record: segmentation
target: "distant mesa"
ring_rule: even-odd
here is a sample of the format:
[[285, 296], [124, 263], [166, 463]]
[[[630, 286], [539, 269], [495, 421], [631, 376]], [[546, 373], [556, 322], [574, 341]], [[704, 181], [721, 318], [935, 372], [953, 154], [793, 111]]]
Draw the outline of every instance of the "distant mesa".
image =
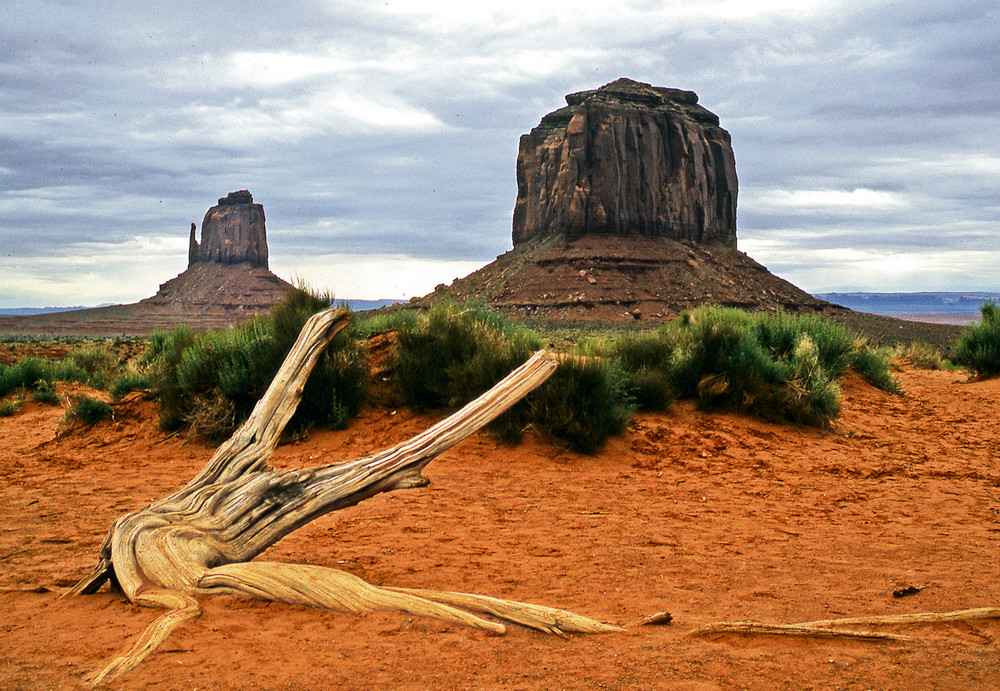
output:
[[482, 269], [416, 302], [441, 298], [482, 300], [515, 317], [591, 321], [665, 320], [690, 307], [708, 303], [754, 310], [833, 313], [843, 309], [812, 297], [738, 251], [736, 231], [738, 184], [732, 140], [715, 115], [700, 105], [695, 92], [659, 87], [623, 78], [592, 90], [567, 95], [566, 106], [544, 116], [539, 124], [520, 139], [516, 173], [518, 191], [513, 215], [512, 250]]
[[268, 270], [268, 252], [263, 205], [254, 203], [250, 191], [242, 190], [229, 194], [208, 210], [202, 223], [201, 242], [196, 239], [196, 225], [192, 222], [189, 237], [188, 268], [176, 277], [162, 284], [156, 294], [137, 303], [20, 317], [0, 318], [0, 333], [59, 335], [149, 335], [155, 330], [169, 330], [181, 322], [197, 329], [221, 328], [270, 310], [293, 286]]

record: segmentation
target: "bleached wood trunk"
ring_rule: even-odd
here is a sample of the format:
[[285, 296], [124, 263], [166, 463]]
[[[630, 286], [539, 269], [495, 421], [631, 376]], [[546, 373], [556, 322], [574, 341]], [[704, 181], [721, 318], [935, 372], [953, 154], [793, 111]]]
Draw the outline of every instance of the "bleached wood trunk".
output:
[[467, 594], [375, 587], [345, 572], [317, 566], [250, 561], [287, 534], [327, 513], [347, 507], [383, 492], [426, 485], [421, 470], [436, 456], [490, 422], [547, 379], [557, 366], [553, 357], [541, 351], [476, 400], [419, 435], [392, 448], [353, 461], [309, 469], [272, 470], [267, 464], [284, 428], [296, 410], [310, 372], [329, 343], [348, 324], [348, 312], [331, 308], [310, 318], [267, 391], [245, 423], [218, 450], [197, 476], [171, 495], [117, 520], [107, 534], [94, 570], [69, 591], [73, 595], [93, 593], [108, 579], [136, 604], [168, 608], [168, 612], [151, 624], [128, 651], [95, 676], [94, 683], [106, 682], [130, 670], [159, 645], [176, 625], [201, 614], [196, 596], [236, 592], [274, 601], [354, 612], [395, 609], [503, 633], [504, 625], [471, 613], [483, 613], [552, 633], [613, 631], [619, 629], [561, 610]]

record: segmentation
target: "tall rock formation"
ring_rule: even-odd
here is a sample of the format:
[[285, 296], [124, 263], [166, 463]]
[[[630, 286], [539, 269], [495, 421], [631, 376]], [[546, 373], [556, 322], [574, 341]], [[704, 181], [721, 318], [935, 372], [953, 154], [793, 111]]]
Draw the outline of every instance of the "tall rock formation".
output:
[[207, 211], [202, 223], [202, 238], [200, 244], [195, 240], [193, 224], [189, 250], [189, 268], [197, 263], [237, 264], [246, 262], [255, 267], [268, 268], [268, 255], [263, 205], [253, 203], [253, 197], [247, 189], [230, 193]]
[[566, 95], [567, 106], [543, 117], [539, 125], [521, 137], [517, 163], [518, 194], [513, 217], [513, 246], [535, 239], [559, 235], [571, 240], [587, 235], [606, 235], [659, 237], [736, 247], [736, 208], [738, 184], [730, 134], [719, 126], [719, 117], [699, 105], [695, 92], [657, 87], [623, 78], [597, 89]]
[[439, 288], [424, 300], [440, 298], [484, 301], [516, 317], [549, 320], [611, 321], [668, 320], [682, 310], [705, 304], [761, 309], [831, 313], [839, 309], [808, 294], [776, 276], [736, 249], [737, 174], [730, 136], [720, 125], [718, 117], [698, 104], [698, 97], [691, 91], [657, 87], [623, 78], [597, 89], [566, 95], [567, 106], [544, 116], [538, 126], [521, 137], [517, 165], [518, 192], [513, 217], [513, 249], [472, 275]]
[[194, 329], [213, 329], [228, 326], [268, 311], [294, 287], [268, 270], [268, 254], [263, 206], [255, 203], [249, 191], [243, 190], [229, 194], [208, 210], [203, 220], [201, 244], [196, 239], [196, 224], [191, 224], [188, 249], [188, 268], [177, 276], [161, 284], [157, 293], [136, 303], [54, 313], [15, 323], [6, 323], [0, 318], [0, 328], [9, 332], [60, 335], [147, 335], [157, 330], [168, 330], [182, 323]]

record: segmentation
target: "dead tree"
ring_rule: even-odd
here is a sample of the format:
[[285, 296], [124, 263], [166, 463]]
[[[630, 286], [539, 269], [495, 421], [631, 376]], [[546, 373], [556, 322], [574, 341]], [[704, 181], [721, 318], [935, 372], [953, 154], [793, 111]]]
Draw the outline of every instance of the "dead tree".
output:
[[201, 614], [197, 597], [218, 594], [243, 594], [266, 600], [348, 612], [399, 611], [480, 628], [500, 635], [506, 630], [498, 618], [560, 636], [568, 632], [595, 633], [621, 629], [557, 609], [469, 594], [373, 586], [348, 573], [322, 566], [250, 561], [281, 538], [326, 513], [348, 507], [382, 492], [427, 485], [420, 471], [436, 456], [490, 422], [551, 376], [557, 362], [542, 350], [482, 396], [412, 439], [384, 451], [352, 461], [307, 469], [272, 470], [267, 463], [296, 407], [309, 374], [327, 345], [348, 323], [347, 311], [331, 309], [310, 318], [274, 379], [246, 422], [220, 447], [199, 474], [175, 493], [116, 520], [106, 536], [95, 568], [69, 591], [70, 596], [96, 592], [107, 580], [135, 604], [168, 609], [145, 629], [129, 650], [115, 659], [93, 679], [94, 685], [109, 681], [131, 670], [159, 646], [176, 626]]

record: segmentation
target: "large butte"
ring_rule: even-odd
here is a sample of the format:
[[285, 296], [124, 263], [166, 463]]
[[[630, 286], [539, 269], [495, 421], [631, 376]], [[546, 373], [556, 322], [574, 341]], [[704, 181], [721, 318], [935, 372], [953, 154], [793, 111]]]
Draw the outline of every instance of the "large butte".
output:
[[774, 275], [737, 249], [736, 218], [738, 183], [730, 134], [719, 126], [719, 118], [699, 104], [695, 92], [659, 87], [622, 78], [597, 89], [566, 95], [567, 106], [544, 116], [538, 126], [521, 137], [517, 163], [518, 192], [513, 217], [513, 249], [482, 269], [448, 286], [440, 286], [430, 298], [483, 301], [514, 317], [605, 322], [672, 319], [679, 311], [704, 304], [764, 310], [833, 314], [844, 309], [821, 301]]

